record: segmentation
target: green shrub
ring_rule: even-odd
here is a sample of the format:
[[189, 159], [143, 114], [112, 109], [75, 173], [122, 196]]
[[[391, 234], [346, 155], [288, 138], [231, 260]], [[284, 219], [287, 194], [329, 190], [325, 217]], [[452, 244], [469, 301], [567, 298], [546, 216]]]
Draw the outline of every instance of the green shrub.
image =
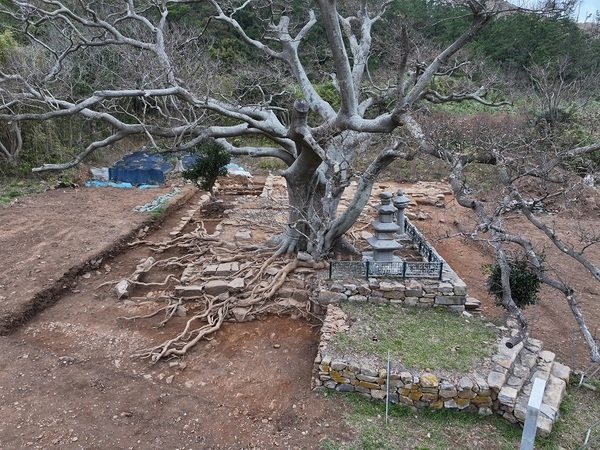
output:
[[[537, 294], [540, 290], [541, 282], [532, 265], [523, 257], [509, 259], [510, 275], [509, 280], [512, 298], [517, 306], [524, 309], [527, 305], [536, 304], [538, 300]], [[501, 269], [499, 264], [489, 264], [484, 266], [484, 271], [489, 274], [486, 283], [489, 293], [497, 298], [497, 304], [501, 304], [503, 294], [501, 278]]]
[[231, 161], [231, 155], [220, 145], [216, 142], [208, 139], [197, 146], [195, 152], [198, 156], [196, 162], [188, 169], [182, 173], [183, 178], [191, 181], [201, 189], [206, 190], [210, 193], [211, 197], [214, 198], [213, 188], [217, 178], [227, 174], [227, 170], [225, 167]]

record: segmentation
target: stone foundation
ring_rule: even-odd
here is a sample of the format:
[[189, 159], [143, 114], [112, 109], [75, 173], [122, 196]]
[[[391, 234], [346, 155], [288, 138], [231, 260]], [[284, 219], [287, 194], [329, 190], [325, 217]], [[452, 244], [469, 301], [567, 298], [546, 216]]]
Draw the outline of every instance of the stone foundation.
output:
[[411, 306], [443, 306], [457, 312], [464, 311], [467, 294], [467, 285], [451, 271], [445, 270], [442, 280], [426, 279], [409, 279], [401, 280], [372, 278], [359, 284], [355, 282], [345, 282], [337, 280], [322, 280], [317, 300], [319, 304], [325, 305], [341, 301], [383, 303], [388, 303]]

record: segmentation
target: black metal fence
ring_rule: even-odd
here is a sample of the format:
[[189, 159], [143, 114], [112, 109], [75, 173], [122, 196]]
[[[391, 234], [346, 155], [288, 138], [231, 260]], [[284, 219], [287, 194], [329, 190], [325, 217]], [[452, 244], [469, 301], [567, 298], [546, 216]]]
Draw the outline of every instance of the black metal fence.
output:
[[424, 262], [404, 261], [396, 262], [356, 261], [336, 261], [334, 260], [330, 262], [329, 271], [329, 278], [363, 278], [376, 277], [399, 278], [428, 278], [441, 279], [443, 270], [443, 262]]
[[419, 253], [426, 261], [431, 262], [443, 263], [443, 261], [431, 246], [419, 230], [411, 224], [409, 220], [405, 216], [405, 221], [404, 225], [405, 229], [405, 233], [411, 238], [412, 245], [417, 249]]
[[421, 262], [408, 261], [390, 262], [381, 262], [364, 260], [360, 261], [331, 261], [329, 268], [329, 278], [360, 278], [379, 277], [402, 278], [427, 278], [442, 279], [443, 267], [444, 262], [430, 245], [420, 231], [409, 222], [408, 218], [405, 218], [404, 228], [406, 234], [410, 237], [412, 245], [416, 248], [425, 261]]

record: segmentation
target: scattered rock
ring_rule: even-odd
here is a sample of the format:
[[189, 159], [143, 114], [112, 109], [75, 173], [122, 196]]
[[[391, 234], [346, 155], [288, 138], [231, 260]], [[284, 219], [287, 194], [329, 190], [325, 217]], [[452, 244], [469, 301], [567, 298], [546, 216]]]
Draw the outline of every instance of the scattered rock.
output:
[[252, 234], [250, 230], [240, 230], [235, 233], [235, 239], [238, 240], [248, 240], [252, 238]]

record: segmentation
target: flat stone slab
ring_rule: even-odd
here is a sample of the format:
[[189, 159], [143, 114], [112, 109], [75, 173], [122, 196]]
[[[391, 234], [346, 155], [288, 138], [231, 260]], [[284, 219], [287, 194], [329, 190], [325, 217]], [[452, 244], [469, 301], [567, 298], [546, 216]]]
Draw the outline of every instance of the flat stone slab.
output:
[[514, 406], [516, 402], [518, 391], [517, 389], [504, 385], [498, 395], [498, 400], [501, 404], [509, 406]]
[[435, 304], [438, 305], [457, 305], [464, 306], [464, 305], [466, 301], [466, 297], [465, 296], [457, 295], [453, 295], [449, 296], [436, 296], [435, 299]]
[[506, 380], [507, 376], [507, 371], [500, 372], [496, 371], [491, 371], [488, 376], [487, 383], [491, 389], [499, 391], [504, 384]]
[[219, 265], [215, 264], [211, 265], [209, 265], [204, 269], [204, 273], [210, 275], [215, 275], [217, 271]]
[[561, 379], [551, 375], [548, 380], [544, 394], [543, 403], [548, 405], [552, 407], [557, 410], [565, 394], [566, 390], [566, 385], [565, 381]]
[[235, 233], [235, 239], [238, 240], [248, 240], [252, 238], [252, 234], [250, 230], [240, 230]]
[[223, 280], [212, 280], [204, 285], [204, 292], [209, 295], [217, 296], [224, 293], [228, 292], [228, 283]]
[[243, 278], [235, 278], [235, 279], [230, 282], [229, 281], [228, 287], [230, 290], [239, 291], [239, 290], [243, 290], [245, 286], [245, 282]]
[[556, 377], [563, 380], [563, 381], [568, 382], [571, 372], [571, 368], [555, 361], [552, 367], [551, 374]]
[[175, 295], [181, 297], [185, 298], [192, 297], [201, 296], [203, 291], [203, 286], [199, 285], [191, 285], [189, 286], [176, 286], [175, 291]]
[[237, 262], [230, 262], [228, 263], [222, 263], [218, 265], [215, 274], [218, 276], [226, 276], [239, 271], [239, 263]]

